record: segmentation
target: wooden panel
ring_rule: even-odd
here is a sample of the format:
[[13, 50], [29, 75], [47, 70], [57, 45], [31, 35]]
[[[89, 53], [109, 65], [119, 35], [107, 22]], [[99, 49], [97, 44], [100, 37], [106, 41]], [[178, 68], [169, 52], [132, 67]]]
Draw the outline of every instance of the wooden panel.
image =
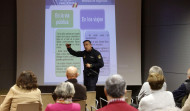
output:
[[87, 101], [86, 99], [87, 109], [89, 109], [90, 110], [92, 105], [94, 108], [96, 105], [96, 91], [87, 91]]
[[0, 103], [1, 105], [4, 100], [6, 96], [7, 95], [0, 95]]
[[32, 103], [30, 104], [18, 104], [17, 106], [17, 110], [15, 111], [39, 111], [39, 103]]
[[129, 104], [131, 104], [131, 102], [132, 90], [127, 90], [126, 94], [125, 92], [126, 102]]
[[74, 103], [79, 103], [81, 107], [81, 111], [87, 111], [85, 110], [86, 106], [86, 100], [82, 100], [78, 101], [74, 101]]
[[52, 97], [52, 93], [42, 93], [41, 96], [42, 96], [42, 100], [43, 104], [42, 111], [44, 111], [47, 105], [50, 104], [54, 104], [55, 103]]

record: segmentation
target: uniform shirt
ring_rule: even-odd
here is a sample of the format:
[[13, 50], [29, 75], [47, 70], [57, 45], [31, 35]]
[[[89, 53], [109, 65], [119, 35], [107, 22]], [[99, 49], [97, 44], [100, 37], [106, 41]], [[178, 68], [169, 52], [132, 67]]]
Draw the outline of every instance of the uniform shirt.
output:
[[[67, 48], [68, 51], [71, 55], [79, 57], [83, 57], [84, 70], [87, 71], [94, 73], [94, 70], [97, 74], [99, 73], [99, 69], [104, 66], [103, 58], [102, 57], [99, 51], [95, 50], [92, 46], [92, 50], [90, 51], [85, 51], [87, 50], [81, 51], [75, 51], [71, 48]], [[86, 68], [85, 65], [86, 64], [88, 63], [91, 64], [91, 68]]]

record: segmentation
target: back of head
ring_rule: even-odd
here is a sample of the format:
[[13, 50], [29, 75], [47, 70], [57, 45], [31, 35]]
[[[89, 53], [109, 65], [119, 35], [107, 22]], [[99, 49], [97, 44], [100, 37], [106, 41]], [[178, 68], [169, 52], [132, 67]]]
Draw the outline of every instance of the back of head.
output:
[[149, 70], [149, 74], [154, 73], [160, 74], [163, 75], [163, 71], [162, 68], [161, 68], [158, 66], [152, 66]]
[[113, 75], [109, 77], [106, 81], [105, 88], [106, 90], [108, 95], [114, 98], [119, 98], [123, 96], [124, 96], [126, 88], [126, 83], [122, 76], [121, 76], [118, 74], [114, 75]]
[[66, 71], [66, 75], [68, 79], [76, 79], [78, 75], [78, 71], [76, 67], [72, 66], [68, 67]]
[[37, 78], [32, 71], [25, 71], [21, 72], [21, 73], [16, 82], [16, 85], [21, 88], [29, 90], [34, 89], [36, 89], [38, 87], [37, 82]]
[[75, 90], [73, 84], [69, 82], [63, 82], [57, 86], [54, 92], [55, 92], [56, 95], [58, 99], [60, 98], [65, 99], [72, 98], [74, 96], [75, 92]]
[[149, 73], [148, 80], [149, 84], [152, 90], [158, 90], [162, 88], [164, 81], [164, 76], [160, 74], [156, 73], [151, 73], [150, 75]]

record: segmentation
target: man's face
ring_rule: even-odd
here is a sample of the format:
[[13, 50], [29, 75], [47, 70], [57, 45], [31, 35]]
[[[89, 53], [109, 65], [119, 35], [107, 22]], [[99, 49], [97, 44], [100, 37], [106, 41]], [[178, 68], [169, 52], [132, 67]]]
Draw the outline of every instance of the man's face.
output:
[[91, 43], [88, 41], [84, 42], [83, 44], [86, 51], [91, 51], [92, 47]]

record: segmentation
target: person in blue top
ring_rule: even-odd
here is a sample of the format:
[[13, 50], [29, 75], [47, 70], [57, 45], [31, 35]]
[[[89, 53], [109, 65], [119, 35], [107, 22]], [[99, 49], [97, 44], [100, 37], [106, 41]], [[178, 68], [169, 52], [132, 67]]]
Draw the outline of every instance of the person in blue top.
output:
[[71, 44], [66, 44], [67, 49], [70, 54], [77, 57], [83, 57], [84, 71], [83, 69], [84, 82], [85, 87], [86, 85], [87, 91], [95, 91], [96, 89], [96, 83], [97, 83], [100, 70], [104, 65], [103, 59], [101, 53], [93, 48], [90, 40], [85, 40], [83, 43], [85, 50], [83, 51], [75, 51], [71, 48]]

